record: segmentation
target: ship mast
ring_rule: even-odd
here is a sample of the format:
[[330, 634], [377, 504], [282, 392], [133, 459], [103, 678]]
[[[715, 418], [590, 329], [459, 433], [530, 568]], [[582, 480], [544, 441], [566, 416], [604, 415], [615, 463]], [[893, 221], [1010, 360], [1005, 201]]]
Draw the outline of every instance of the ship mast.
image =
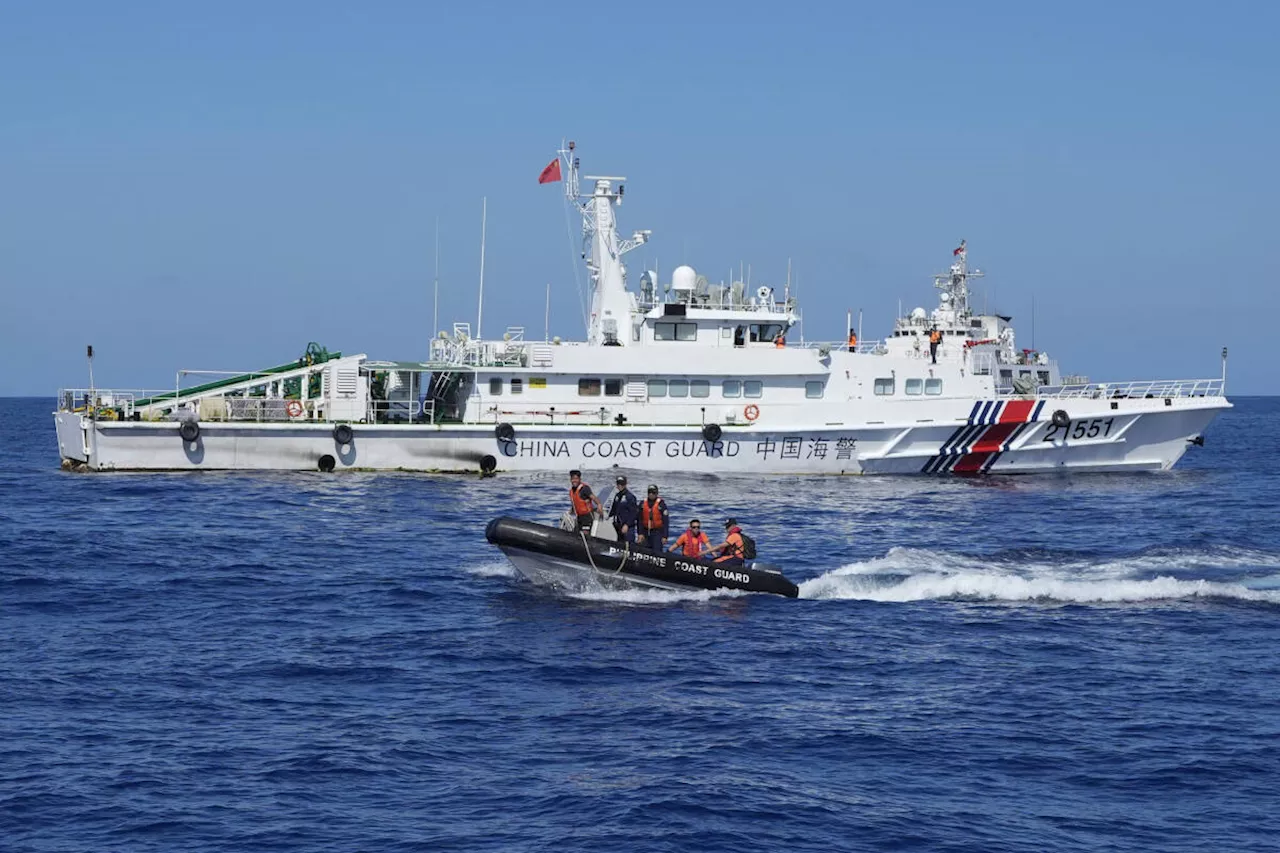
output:
[[953, 251], [954, 262], [947, 273], [933, 276], [935, 287], [943, 292], [939, 297], [945, 308], [955, 312], [955, 319], [967, 317], [970, 312], [968, 300], [970, 291], [967, 279], [983, 277], [984, 273], [980, 270], [969, 271], [967, 264], [967, 245], [965, 240], [961, 240], [959, 247]]
[[583, 220], [584, 256], [593, 286], [591, 307], [587, 338], [590, 345], [629, 345], [631, 341], [630, 326], [634, 300], [626, 290], [625, 269], [620, 256], [647, 242], [651, 231], [636, 231], [629, 239], [619, 240], [613, 208], [620, 205], [625, 192], [624, 178], [615, 176], [584, 176], [594, 184], [589, 195], [580, 193], [579, 174], [580, 160], [574, 153], [576, 144], [571, 141], [558, 152], [564, 163], [566, 175], [565, 186], [566, 197], [578, 208]]

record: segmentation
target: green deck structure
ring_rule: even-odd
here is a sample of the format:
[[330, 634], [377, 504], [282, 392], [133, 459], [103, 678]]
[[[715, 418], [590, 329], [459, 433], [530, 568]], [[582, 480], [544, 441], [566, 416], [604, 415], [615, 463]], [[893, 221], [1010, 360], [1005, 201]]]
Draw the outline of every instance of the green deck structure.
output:
[[249, 381], [283, 373], [341, 358], [342, 352], [329, 353], [327, 349], [311, 341], [302, 357], [288, 363], [259, 371], [228, 377], [199, 385], [154, 395], [134, 402], [134, 408], [140, 408], [167, 401], [174, 400], [190, 395], [200, 394]]

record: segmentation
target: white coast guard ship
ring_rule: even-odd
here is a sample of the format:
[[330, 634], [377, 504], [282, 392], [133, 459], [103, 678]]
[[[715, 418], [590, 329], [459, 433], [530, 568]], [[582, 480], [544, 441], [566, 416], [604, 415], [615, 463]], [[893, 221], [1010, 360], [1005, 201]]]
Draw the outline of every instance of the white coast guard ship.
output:
[[[959, 474], [1170, 469], [1225, 407], [1225, 351], [1221, 378], [1199, 380], [1093, 383], [1060, 375], [1056, 363], [1043, 353], [1017, 348], [1010, 318], [971, 310], [967, 246], [955, 249], [949, 270], [935, 277], [939, 305], [930, 312], [918, 307], [896, 321], [890, 337], [872, 342], [799, 343], [793, 331], [800, 314], [789, 288], [745, 288], [742, 282], [711, 283], [689, 266], [676, 267], [667, 283], [648, 270], [630, 291], [622, 256], [648, 241], [648, 230], [620, 238], [614, 214], [624, 197], [623, 178], [585, 176], [588, 192], [579, 193], [579, 161], [570, 142], [545, 173], [557, 178], [563, 162], [565, 193], [581, 214], [592, 293], [586, 341], [527, 340], [522, 328], [511, 328], [498, 340], [481, 340], [462, 322], [432, 342], [430, 361], [382, 361], [310, 347], [301, 359], [261, 371], [221, 376], [206, 384], [155, 391], [64, 389], [54, 418], [64, 467], [97, 470], [169, 469], [531, 471], [611, 467], [715, 473], [828, 474]], [[928, 339], [936, 328], [940, 340], [934, 361]]]

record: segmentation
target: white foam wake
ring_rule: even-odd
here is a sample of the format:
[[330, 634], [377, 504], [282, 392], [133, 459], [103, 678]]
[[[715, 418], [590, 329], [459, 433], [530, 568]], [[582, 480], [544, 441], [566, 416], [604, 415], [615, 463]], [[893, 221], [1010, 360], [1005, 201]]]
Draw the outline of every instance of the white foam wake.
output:
[[[1269, 571], [1280, 566], [1280, 556], [1245, 549], [1181, 550], [1097, 559], [1071, 558], [1056, 561], [1041, 553], [1024, 559], [996, 555], [990, 558], [925, 549], [894, 548], [882, 557], [846, 565], [799, 584], [802, 599], [854, 599], [895, 602], [953, 598], [1019, 602], [1044, 601], [1083, 603], [1155, 601], [1213, 597], [1280, 604], [1280, 591], [1272, 581], [1276, 576], [1250, 577], [1247, 569]], [[1201, 577], [1175, 576], [1195, 573]]]

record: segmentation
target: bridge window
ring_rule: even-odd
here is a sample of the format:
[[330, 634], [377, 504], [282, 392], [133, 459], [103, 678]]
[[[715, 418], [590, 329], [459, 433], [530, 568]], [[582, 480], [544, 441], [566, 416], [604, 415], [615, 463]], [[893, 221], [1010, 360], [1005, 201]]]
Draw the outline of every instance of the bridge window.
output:
[[651, 398], [659, 398], [667, 396], [667, 384], [666, 380], [660, 380], [652, 379], [648, 381], [648, 396]]
[[498, 396], [502, 394], [503, 388], [503, 379], [500, 377], [493, 377], [489, 379], [489, 394], [493, 396]]
[[923, 394], [924, 382], [921, 378], [908, 378], [905, 383], [905, 394], [914, 396]]
[[682, 398], [688, 396], [689, 384], [687, 380], [670, 380], [668, 383], [668, 392], [670, 397], [678, 397]]
[[604, 394], [607, 396], [621, 396], [623, 383], [621, 379], [606, 379], [604, 383]]
[[895, 392], [895, 379], [891, 377], [887, 378], [877, 378], [874, 382], [874, 394], [880, 396], [892, 396]]
[[749, 398], [759, 398], [762, 396], [763, 382], [760, 380], [743, 380], [743, 396]]
[[806, 398], [815, 399], [822, 398], [824, 391], [824, 383], [820, 381], [808, 381], [805, 386]]
[[930, 378], [925, 381], [925, 394], [933, 396], [941, 395], [943, 383], [942, 379], [938, 378]]
[[510, 393], [514, 395], [522, 394], [523, 389], [523, 380], [520, 378], [512, 378], [510, 384]]
[[742, 382], [739, 380], [724, 380], [722, 384], [722, 395], [727, 398], [739, 398], [742, 394]]
[[697, 323], [690, 323], [660, 322], [654, 324], [654, 339], [660, 341], [697, 341]]
[[690, 396], [697, 398], [705, 398], [709, 397], [709, 380], [690, 380]]
[[601, 393], [601, 380], [597, 378], [581, 378], [578, 384], [578, 392], [580, 396], [599, 396]]

